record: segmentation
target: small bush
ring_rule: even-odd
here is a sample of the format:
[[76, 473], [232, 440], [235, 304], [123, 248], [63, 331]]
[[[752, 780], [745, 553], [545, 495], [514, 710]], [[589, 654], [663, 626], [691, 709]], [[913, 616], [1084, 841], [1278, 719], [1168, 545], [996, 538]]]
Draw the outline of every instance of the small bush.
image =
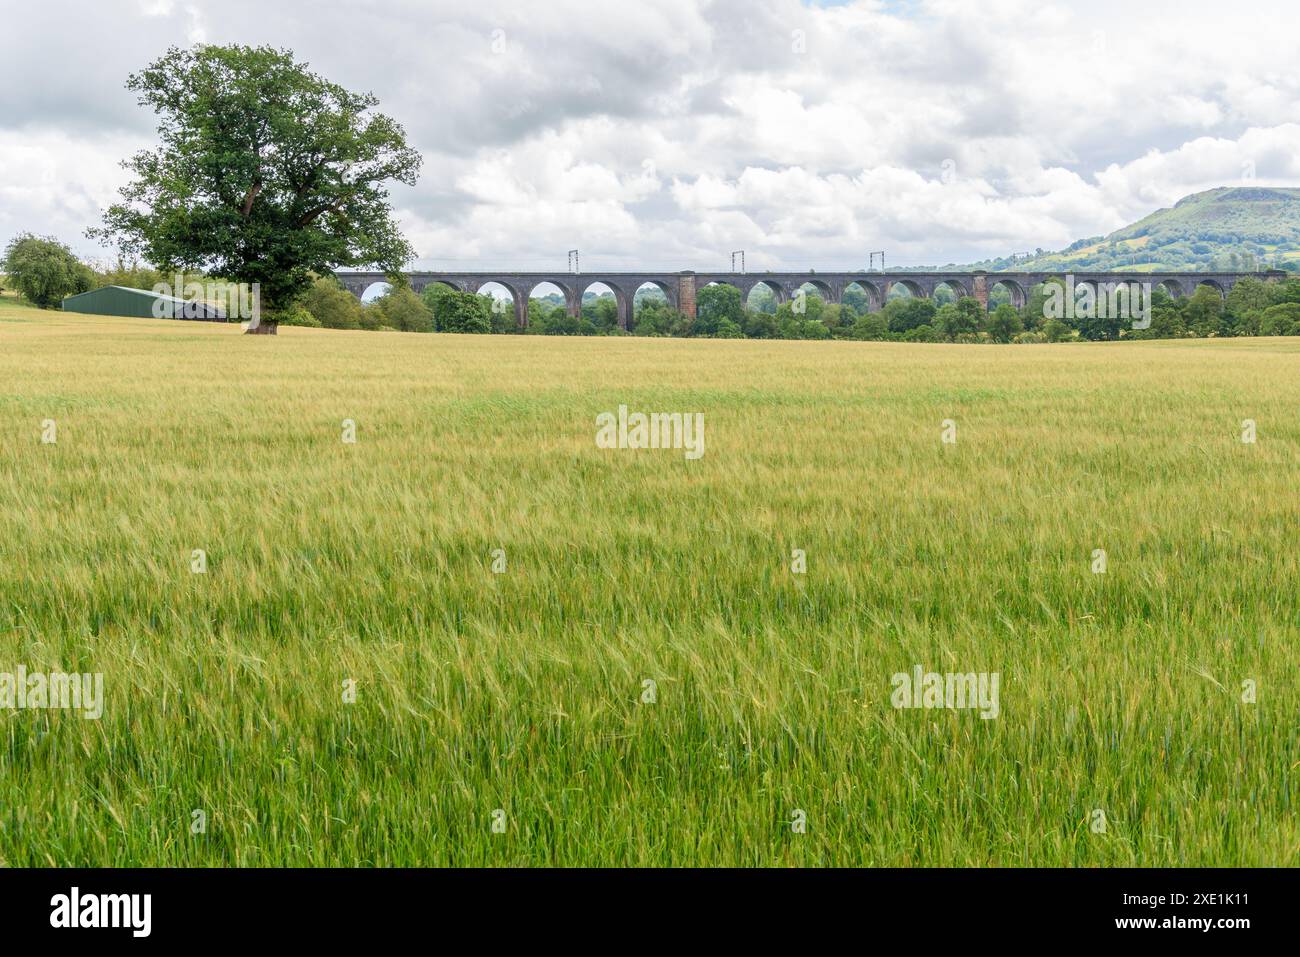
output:
[[280, 325], [316, 328], [321, 328], [322, 324], [314, 315], [303, 306], [299, 304], [282, 311], [274, 317]]
[[429, 333], [435, 330], [435, 319], [434, 314], [425, 303], [408, 286], [393, 288], [376, 302], [382, 318], [382, 324], [405, 332]]
[[304, 295], [302, 305], [318, 322], [320, 326], [333, 329], [358, 329], [362, 327], [362, 319], [363, 307], [358, 299], [344, 289], [334, 277], [326, 276], [317, 279]]

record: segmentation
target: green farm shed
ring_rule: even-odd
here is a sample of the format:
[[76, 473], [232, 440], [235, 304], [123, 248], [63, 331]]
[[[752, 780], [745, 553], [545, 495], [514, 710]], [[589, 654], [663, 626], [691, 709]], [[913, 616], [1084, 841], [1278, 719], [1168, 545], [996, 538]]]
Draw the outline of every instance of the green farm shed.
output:
[[199, 321], [226, 321], [224, 310], [217, 306], [196, 300], [191, 301], [150, 291], [118, 286], [107, 286], [66, 298], [62, 301], [62, 310], [70, 312], [126, 317], [201, 320]]

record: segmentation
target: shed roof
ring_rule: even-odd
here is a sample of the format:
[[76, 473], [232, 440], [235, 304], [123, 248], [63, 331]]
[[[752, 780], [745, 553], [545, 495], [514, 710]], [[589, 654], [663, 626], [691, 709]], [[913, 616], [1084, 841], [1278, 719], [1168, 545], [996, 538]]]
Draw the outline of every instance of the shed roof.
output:
[[189, 301], [182, 298], [156, 293], [152, 291], [114, 285], [108, 285], [64, 298], [64, 302], [75, 300], [101, 292], [107, 289], [130, 293], [156, 300], [160, 300], [176, 304], [183, 304]]
[[63, 310], [74, 312], [91, 313], [128, 317], [144, 317], [180, 319], [226, 320], [224, 304], [216, 304], [198, 299], [191, 300], [136, 288], [110, 285], [67, 297], [62, 302]]

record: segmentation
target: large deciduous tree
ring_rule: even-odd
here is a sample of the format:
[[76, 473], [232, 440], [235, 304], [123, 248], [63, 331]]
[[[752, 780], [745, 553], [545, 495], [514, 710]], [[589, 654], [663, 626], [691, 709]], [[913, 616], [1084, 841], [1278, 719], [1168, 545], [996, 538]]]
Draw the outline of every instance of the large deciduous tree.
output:
[[424, 304], [432, 312], [437, 331], [457, 333], [487, 333], [491, 331], [492, 304], [489, 297], [460, 291], [440, 283], [433, 283], [426, 287], [421, 297]]
[[727, 320], [739, 326], [745, 322], [745, 308], [743, 299], [738, 288], [727, 283], [715, 283], [699, 289], [697, 293], [697, 311], [696, 328], [699, 335], [710, 336], [715, 335], [721, 322]]
[[374, 110], [379, 101], [370, 93], [353, 93], [309, 71], [290, 52], [263, 47], [201, 45], [189, 50], [174, 49], [128, 81], [127, 87], [158, 114], [159, 148], [139, 153], [122, 164], [136, 176], [91, 235], [107, 239], [163, 268], [197, 268], [233, 281], [260, 285], [262, 321], [250, 324], [248, 332], [275, 333], [276, 317], [312, 285], [314, 275], [342, 266], [379, 268], [395, 276], [415, 254], [396, 226], [388, 201], [387, 183], [415, 184], [422, 159], [407, 143], [401, 125]]
[[7, 273], [14, 286], [29, 301], [42, 308], [54, 308], [66, 296], [87, 291], [92, 287], [94, 278], [89, 268], [80, 262], [67, 246], [52, 237], [39, 237], [25, 232], [13, 239], [0, 257], [0, 272]]
[[1004, 303], [997, 306], [995, 310], [988, 314], [984, 322], [984, 328], [994, 342], [1001, 343], [1008, 343], [1023, 330], [1023, 325], [1018, 312], [1013, 306]]

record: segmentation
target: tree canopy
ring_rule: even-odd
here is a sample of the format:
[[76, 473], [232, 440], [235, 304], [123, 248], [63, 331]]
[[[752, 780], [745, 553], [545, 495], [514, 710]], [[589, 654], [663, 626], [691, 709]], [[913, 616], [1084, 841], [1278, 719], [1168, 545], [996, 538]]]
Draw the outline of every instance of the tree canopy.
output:
[[187, 50], [174, 48], [128, 81], [127, 87], [158, 115], [159, 148], [140, 152], [123, 164], [136, 178], [121, 190], [122, 200], [105, 211], [103, 226], [90, 233], [164, 268], [197, 268], [239, 282], [260, 284], [262, 307], [274, 332], [276, 311], [286, 309], [319, 275], [339, 267], [376, 267], [395, 274], [415, 255], [395, 224], [388, 201], [387, 183], [415, 184], [422, 157], [406, 144], [402, 126], [374, 110], [379, 101], [370, 93], [354, 93], [309, 71], [287, 51], [263, 47], [201, 45]]
[[6, 248], [0, 262], [0, 272], [7, 273], [15, 288], [31, 303], [42, 308], [54, 308], [68, 295], [87, 291], [94, 286], [94, 276], [89, 268], [80, 262], [68, 247], [51, 237], [38, 237], [27, 232], [14, 238]]

